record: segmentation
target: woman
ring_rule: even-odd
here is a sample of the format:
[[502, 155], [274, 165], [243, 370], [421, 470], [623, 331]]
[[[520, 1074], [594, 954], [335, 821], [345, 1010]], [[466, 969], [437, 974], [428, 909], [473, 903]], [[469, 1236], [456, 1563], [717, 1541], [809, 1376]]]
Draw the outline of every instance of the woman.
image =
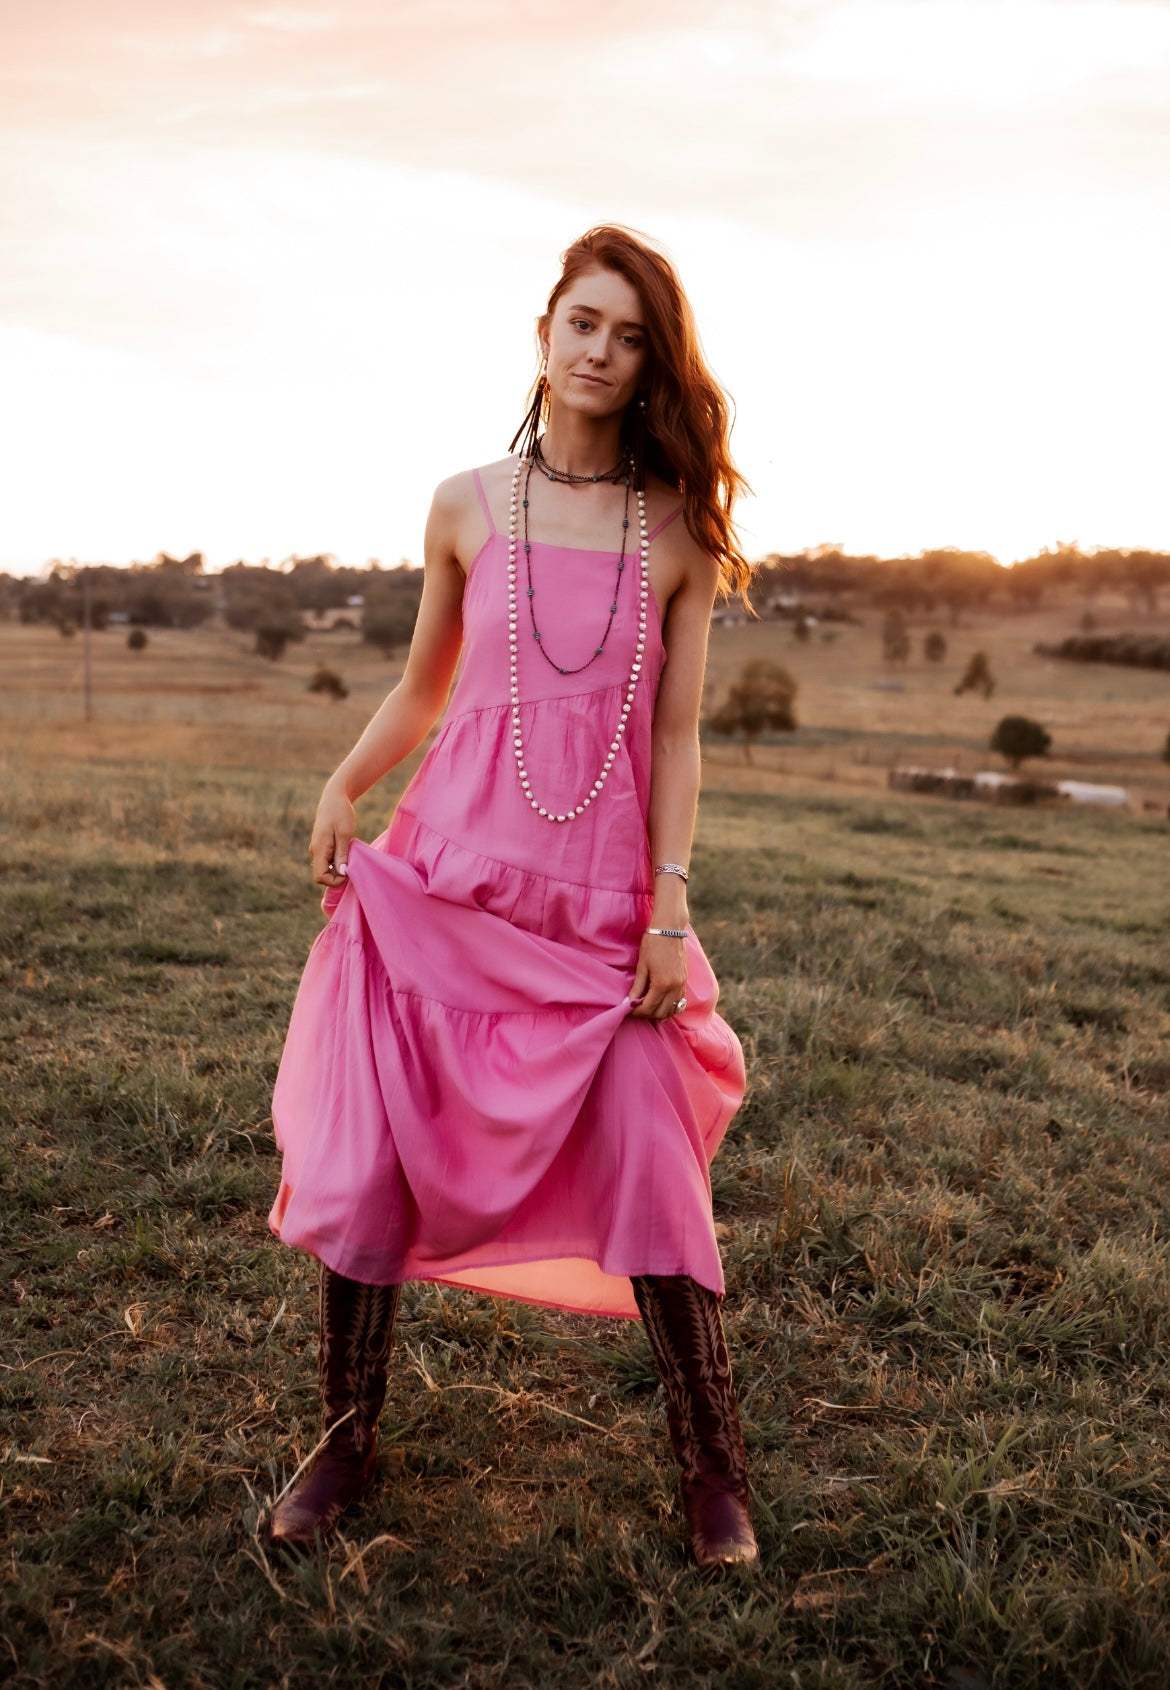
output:
[[[728, 405], [703, 363], [688, 303], [669, 261], [631, 232], [603, 225], [572, 245], [537, 331], [543, 360], [518, 455], [440, 485], [426, 529], [424, 590], [405, 673], [323, 791], [309, 848], [330, 921], [314, 945], [295, 1004], [273, 1104], [284, 1178], [270, 1221], [280, 1238], [320, 1258], [323, 1447], [269, 1522], [274, 1542], [303, 1544], [328, 1531], [370, 1478], [400, 1283], [424, 1278], [585, 1312], [642, 1316], [662, 1379], [694, 1553], [702, 1565], [755, 1560], [744, 1452], [717, 1300], [724, 1286], [712, 1221], [708, 1164], [743, 1094], [742, 1051], [715, 1009], [716, 981], [687, 924], [686, 872], [699, 785], [698, 719], [710, 615], [717, 589], [744, 589], [749, 577], [729, 520], [742, 481], [728, 456]], [[442, 728], [375, 845], [356, 842], [353, 801], [422, 742], [446, 705]]]

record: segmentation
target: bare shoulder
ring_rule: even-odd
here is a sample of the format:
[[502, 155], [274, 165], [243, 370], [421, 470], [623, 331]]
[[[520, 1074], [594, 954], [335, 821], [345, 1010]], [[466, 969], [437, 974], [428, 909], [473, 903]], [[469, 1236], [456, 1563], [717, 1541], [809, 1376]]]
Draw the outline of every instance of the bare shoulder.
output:
[[503, 458], [478, 467], [478, 473], [486, 495], [494, 510], [500, 502], [507, 503], [511, 483], [518, 461], [516, 455], [509, 455]]
[[510, 475], [514, 460], [508, 459], [493, 464], [464, 470], [442, 480], [434, 490], [427, 533], [433, 541], [435, 550], [452, 558], [464, 573], [470, 569], [489, 532], [476, 479], [477, 475], [490, 509], [496, 511], [507, 505], [507, 493], [498, 494], [497, 490]]
[[647, 489], [647, 524], [651, 531], [660, 523], [667, 522], [652, 542], [651, 551], [653, 572], [662, 589], [659, 596], [665, 602], [685, 590], [686, 596], [713, 602], [719, 578], [718, 562], [692, 537], [680, 510], [682, 498], [678, 491], [652, 477]]
[[434, 490], [432, 501], [432, 513], [447, 520], [456, 518], [471, 507], [475, 502], [474, 472], [469, 469], [454, 474], [439, 482]]

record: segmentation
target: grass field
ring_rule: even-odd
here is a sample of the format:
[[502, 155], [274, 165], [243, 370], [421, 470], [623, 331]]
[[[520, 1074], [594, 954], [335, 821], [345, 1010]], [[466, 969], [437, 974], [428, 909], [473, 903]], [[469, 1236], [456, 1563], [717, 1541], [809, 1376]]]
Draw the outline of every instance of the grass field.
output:
[[[1052, 631], [1029, 619], [956, 631], [942, 675], [916, 660], [888, 692], [874, 625], [802, 648], [774, 626], [720, 632], [711, 659], [717, 687], [747, 655], [777, 654], [799, 674], [801, 733], [745, 766], [734, 747], [712, 747], [695, 859], [693, 911], [749, 1057], [750, 1095], [712, 1172], [764, 1566], [758, 1575], [702, 1576], [684, 1556], [657, 1385], [640, 1331], [417, 1286], [407, 1289], [385, 1424], [382, 1484], [329, 1551], [292, 1565], [266, 1555], [257, 1528], [263, 1506], [315, 1439], [312, 1264], [269, 1241], [263, 1221], [277, 1176], [267, 1111], [288, 1010], [318, 913], [303, 858], [318, 783], [386, 685], [387, 665], [330, 635], [270, 667], [224, 633], [157, 635], [139, 660], [113, 632], [97, 640], [97, 720], [79, 726], [79, 641], [0, 625], [1, 1217], [6, 1308], [0, 1357], [0, 1672], [21, 1688], [110, 1686], [266, 1690], [268, 1686], [857, 1687], [1150, 1686], [1170, 1683], [1170, 1327], [1167, 772], [1155, 757], [1170, 721], [1170, 676], [1042, 665], [1029, 646]], [[881, 787], [891, 760], [985, 762], [978, 741], [1009, 707], [1047, 719], [1064, 765], [1088, 778], [1124, 779], [1161, 814], [1019, 811], [889, 795]], [[976, 642], [991, 648], [1002, 691], [988, 706], [950, 697], [955, 669]], [[303, 691], [308, 668], [331, 655], [353, 689], [346, 703], [324, 707]], [[375, 832], [404, 770], [362, 804], [364, 831]]]

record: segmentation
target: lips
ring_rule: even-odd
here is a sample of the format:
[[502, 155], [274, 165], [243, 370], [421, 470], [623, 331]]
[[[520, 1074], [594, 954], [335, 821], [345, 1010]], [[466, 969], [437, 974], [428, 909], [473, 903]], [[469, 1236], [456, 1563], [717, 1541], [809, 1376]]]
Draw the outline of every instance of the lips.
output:
[[574, 372], [576, 378], [590, 384], [603, 387], [610, 384], [603, 379], [580, 372]]

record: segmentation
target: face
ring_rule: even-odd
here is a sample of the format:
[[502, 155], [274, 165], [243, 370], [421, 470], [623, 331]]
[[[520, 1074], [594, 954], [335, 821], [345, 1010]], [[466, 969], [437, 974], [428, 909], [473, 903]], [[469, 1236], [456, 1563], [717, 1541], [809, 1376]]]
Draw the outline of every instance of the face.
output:
[[559, 298], [541, 341], [547, 362], [547, 379], [554, 399], [559, 405], [600, 418], [622, 412], [634, 396], [647, 362], [648, 343], [641, 300], [637, 290], [619, 273], [605, 268], [593, 268], [577, 275]]

